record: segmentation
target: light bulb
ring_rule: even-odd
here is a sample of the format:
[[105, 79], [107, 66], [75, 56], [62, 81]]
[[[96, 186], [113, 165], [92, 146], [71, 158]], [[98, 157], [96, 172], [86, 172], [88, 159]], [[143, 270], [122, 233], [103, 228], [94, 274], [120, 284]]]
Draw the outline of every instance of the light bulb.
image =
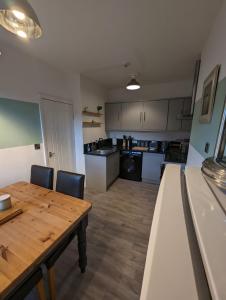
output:
[[23, 21], [25, 18], [25, 14], [19, 11], [15, 10], [12, 11], [15, 17], [19, 20]]
[[26, 32], [25, 32], [21, 30], [19, 30], [18, 32], [17, 30], [17, 35], [22, 38], [26, 39], [27, 37], [27, 36]]
[[140, 86], [138, 85], [130, 85], [126, 87], [128, 90], [136, 90], [140, 89]]

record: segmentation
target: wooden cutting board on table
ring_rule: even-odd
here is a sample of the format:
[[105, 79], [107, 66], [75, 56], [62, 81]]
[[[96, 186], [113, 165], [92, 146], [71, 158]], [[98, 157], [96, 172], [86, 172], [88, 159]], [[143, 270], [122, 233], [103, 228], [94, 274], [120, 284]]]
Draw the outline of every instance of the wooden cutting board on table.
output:
[[24, 211], [20, 208], [16, 207], [13, 207], [4, 211], [0, 211], [0, 225], [1, 225], [11, 220], [15, 217], [23, 212]]
[[137, 147], [133, 147], [132, 150], [137, 151], [148, 151], [148, 147], [141, 147], [135, 146]]

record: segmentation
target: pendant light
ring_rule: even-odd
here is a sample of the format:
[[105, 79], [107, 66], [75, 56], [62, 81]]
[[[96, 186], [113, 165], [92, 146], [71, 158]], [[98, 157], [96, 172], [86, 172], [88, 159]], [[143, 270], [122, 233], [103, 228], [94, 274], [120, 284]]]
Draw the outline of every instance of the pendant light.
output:
[[130, 76], [132, 77], [129, 83], [127, 84], [126, 89], [129, 90], [137, 90], [141, 88], [140, 84], [138, 83], [135, 77], [135, 75]]
[[6, 29], [22, 38], [27, 39], [36, 39], [40, 38], [42, 34], [42, 30], [37, 16], [35, 12], [29, 3], [25, 0], [0, 0], [0, 24]]

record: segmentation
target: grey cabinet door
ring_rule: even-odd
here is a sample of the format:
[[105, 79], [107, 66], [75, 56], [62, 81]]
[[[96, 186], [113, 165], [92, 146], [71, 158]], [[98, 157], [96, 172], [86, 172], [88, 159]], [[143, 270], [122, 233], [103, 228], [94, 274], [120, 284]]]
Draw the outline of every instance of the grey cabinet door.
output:
[[161, 164], [162, 164], [164, 160], [164, 156], [163, 154], [151, 153], [143, 153], [142, 175], [142, 181], [147, 182], [153, 183], [157, 183], [157, 185], [160, 181], [161, 169]]
[[183, 114], [183, 105], [184, 99], [171, 99], [173, 100], [169, 100], [169, 110], [168, 119], [167, 130], [170, 131], [180, 131], [182, 127], [182, 122], [180, 118], [177, 118]]
[[[191, 107], [192, 99], [184, 99], [183, 106], [183, 114], [186, 115], [190, 115], [191, 111]], [[184, 119], [186, 120], [182, 120], [182, 130], [185, 131], [190, 131], [191, 129], [192, 124], [192, 120], [190, 119], [188, 120]]]
[[167, 127], [168, 104], [168, 100], [157, 100], [159, 101], [154, 101], [144, 102], [144, 107], [143, 124], [143, 128], [144, 130], [157, 131], [165, 131]]
[[118, 177], [119, 173], [119, 167], [120, 159], [119, 152], [115, 152], [117, 153], [111, 154], [111, 155], [107, 157], [107, 187], [109, 187], [114, 180]]
[[132, 102], [130, 103], [122, 103], [122, 111], [121, 128], [124, 130], [136, 130], [134, 131], [140, 130], [142, 129], [143, 111], [143, 102]]
[[121, 129], [121, 103], [106, 103], [105, 108], [105, 129], [108, 130], [117, 130]]

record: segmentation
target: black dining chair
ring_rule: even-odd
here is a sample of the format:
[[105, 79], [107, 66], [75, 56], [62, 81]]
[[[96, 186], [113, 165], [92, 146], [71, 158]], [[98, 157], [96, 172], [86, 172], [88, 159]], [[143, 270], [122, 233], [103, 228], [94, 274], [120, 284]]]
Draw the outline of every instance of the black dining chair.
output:
[[30, 274], [23, 280], [21, 284], [20, 284], [10, 293], [3, 299], [8, 300], [24, 300], [25, 297], [30, 293], [32, 289], [36, 286], [36, 287], [38, 291], [38, 296], [40, 300], [46, 300], [46, 296], [45, 291], [43, 277], [41, 268], [38, 268]]
[[[84, 185], [85, 175], [79, 174], [74, 173], [60, 170], [57, 174], [56, 189], [57, 192], [77, 198], [83, 199], [84, 193]], [[77, 229], [76, 229], [66, 237], [61, 243], [58, 247], [58, 249], [49, 255], [45, 262], [48, 272], [48, 277], [50, 293], [51, 300], [56, 300], [55, 283], [55, 277], [54, 266], [56, 261], [63, 252], [74, 238], [77, 233]], [[89, 225], [88, 224], [88, 215], [85, 221], [85, 226]]]
[[36, 165], [32, 165], [31, 170], [31, 175], [30, 182], [33, 184], [49, 189], [53, 190], [53, 182], [54, 170], [53, 168]]
[[59, 170], [57, 173], [56, 191], [74, 197], [78, 198], [83, 199], [84, 195], [84, 185], [85, 175]]

